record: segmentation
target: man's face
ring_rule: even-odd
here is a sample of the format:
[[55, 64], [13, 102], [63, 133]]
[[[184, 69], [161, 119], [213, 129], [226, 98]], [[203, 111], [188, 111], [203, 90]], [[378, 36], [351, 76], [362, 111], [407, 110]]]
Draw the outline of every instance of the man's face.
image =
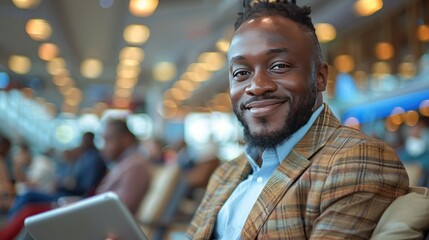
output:
[[316, 87], [318, 72], [314, 59], [312, 38], [309, 33], [304, 31], [294, 22], [280, 16], [260, 17], [243, 23], [237, 30], [232, 40], [228, 56], [229, 64], [230, 93], [234, 111], [244, 128], [245, 137], [248, 144], [257, 146], [262, 148], [273, 147], [286, 139], [307, 122], [312, 113], [317, 94]]
[[102, 151], [103, 156], [108, 160], [111, 161], [111, 160], [115, 160], [119, 157], [123, 150], [121, 139], [123, 138], [119, 134], [114, 127], [107, 125], [104, 134], [104, 145]]

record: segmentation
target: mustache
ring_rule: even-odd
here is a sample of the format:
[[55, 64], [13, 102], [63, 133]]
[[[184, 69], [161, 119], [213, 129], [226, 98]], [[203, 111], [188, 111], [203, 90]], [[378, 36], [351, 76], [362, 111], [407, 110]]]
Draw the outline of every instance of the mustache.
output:
[[291, 98], [287, 96], [279, 96], [273, 95], [269, 93], [265, 93], [265, 94], [257, 96], [254, 96], [252, 97], [248, 100], [247, 101], [240, 104], [240, 109], [244, 109], [246, 108], [245, 106], [253, 102], [265, 100], [279, 100], [284, 101], [286, 102], [291, 100]]

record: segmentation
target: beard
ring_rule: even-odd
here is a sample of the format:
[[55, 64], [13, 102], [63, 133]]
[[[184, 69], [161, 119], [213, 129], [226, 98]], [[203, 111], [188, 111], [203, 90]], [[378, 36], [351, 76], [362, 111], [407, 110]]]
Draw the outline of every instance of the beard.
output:
[[[266, 118], [261, 118], [259, 123], [264, 126], [265, 130], [258, 134], [252, 132], [247, 122], [244, 117], [243, 113], [244, 109], [239, 106], [234, 106], [233, 110], [243, 127], [244, 138], [247, 144], [262, 149], [273, 148], [284, 141], [290, 138], [293, 133], [294, 133], [307, 123], [312, 114], [317, 94], [315, 86], [313, 87], [306, 96], [304, 96], [293, 107], [292, 105], [290, 111], [285, 119], [283, 126], [279, 129], [270, 132], [267, 127], [269, 123]], [[278, 98], [269, 95], [268, 93], [261, 96], [253, 98], [249, 101]]]

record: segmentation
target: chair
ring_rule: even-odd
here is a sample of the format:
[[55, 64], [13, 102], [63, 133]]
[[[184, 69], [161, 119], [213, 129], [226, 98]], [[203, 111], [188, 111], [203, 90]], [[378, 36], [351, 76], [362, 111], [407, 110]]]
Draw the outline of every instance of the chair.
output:
[[161, 239], [163, 233], [169, 226], [169, 220], [166, 214], [175, 210], [175, 204], [178, 205], [179, 203], [172, 200], [177, 189], [180, 177], [180, 169], [176, 166], [153, 166], [151, 183], [149, 189], [140, 206], [135, 216], [138, 222], [140, 222], [145, 233], [151, 239]]
[[409, 193], [396, 199], [384, 212], [373, 233], [371, 239], [374, 240], [384, 240], [407, 239], [423, 239], [427, 230], [429, 229], [429, 189], [424, 187], [410, 187]]

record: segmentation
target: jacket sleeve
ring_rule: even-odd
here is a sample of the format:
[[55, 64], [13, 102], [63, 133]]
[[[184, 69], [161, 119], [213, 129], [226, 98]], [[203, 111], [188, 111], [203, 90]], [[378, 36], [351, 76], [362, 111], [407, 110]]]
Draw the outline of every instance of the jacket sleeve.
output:
[[320, 216], [314, 222], [310, 239], [369, 239], [377, 223], [385, 209], [398, 197], [405, 194], [408, 188], [408, 176], [402, 164], [394, 151], [384, 143], [380, 141], [369, 140], [356, 145], [331, 156], [334, 158], [333, 165], [324, 184], [321, 196]]

